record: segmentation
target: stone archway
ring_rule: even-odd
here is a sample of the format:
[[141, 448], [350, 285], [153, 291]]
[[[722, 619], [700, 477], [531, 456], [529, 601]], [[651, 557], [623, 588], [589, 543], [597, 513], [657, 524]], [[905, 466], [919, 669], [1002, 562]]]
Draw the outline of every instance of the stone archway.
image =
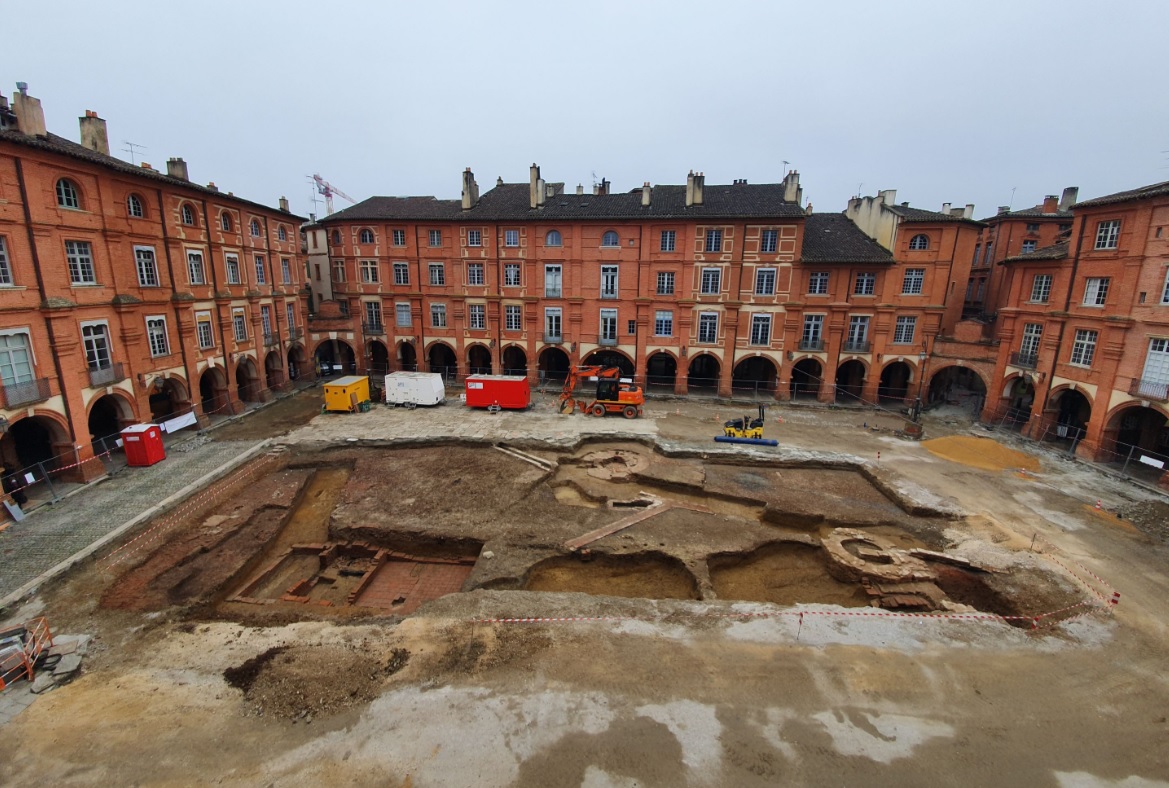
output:
[[458, 362], [454, 351], [447, 344], [440, 342], [435, 342], [430, 346], [427, 356], [429, 372], [442, 374], [444, 379], [453, 380], [458, 377]]
[[968, 367], [948, 366], [934, 373], [927, 383], [928, 395], [926, 404], [954, 404], [969, 410], [976, 414], [980, 412], [986, 400], [987, 390], [985, 383], [975, 370]]
[[609, 349], [593, 351], [581, 361], [583, 365], [594, 365], [604, 367], [619, 367], [621, 377], [633, 378], [635, 374], [634, 364], [625, 354]]
[[654, 389], [671, 392], [675, 390], [677, 378], [677, 361], [671, 354], [660, 351], [648, 357], [646, 364], [647, 376], [647, 390]]
[[374, 377], [384, 377], [390, 370], [390, 364], [389, 351], [385, 344], [378, 340], [371, 340], [368, 345], [368, 353], [369, 361], [368, 374]]
[[135, 422], [134, 413], [124, 399], [112, 394], [106, 394], [96, 399], [90, 406], [87, 422], [91, 441], [95, 446], [95, 452], [100, 453], [106, 450], [104, 446], [98, 451], [98, 445], [106, 443], [112, 444], [123, 428]]
[[1006, 410], [1003, 416], [1003, 425], [1020, 428], [1030, 420], [1034, 403], [1035, 390], [1031, 379], [1022, 375], [1009, 381], [1005, 388]]
[[185, 413], [190, 409], [189, 395], [183, 381], [178, 378], [155, 378], [149, 394], [149, 401], [152, 421], [160, 422]]
[[708, 354], [702, 354], [692, 358], [688, 366], [687, 387], [689, 392], [710, 394], [717, 393], [721, 374], [721, 364], [715, 356]]
[[492, 370], [492, 359], [491, 354], [487, 347], [477, 344], [468, 348], [467, 357], [468, 374], [491, 374]]
[[356, 358], [352, 347], [346, 341], [333, 339], [322, 342], [317, 348], [315, 354], [315, 360], [323, 376], [327, 377], [333, 375], [346, 375], [353, 374], [356, 370]]
[[287, 354], [288, 370], [288, 374], [289, 380], [294, 381], [298, 380], [305, 372], [308, 368], [304, 348], [298, 344], [290, 347]]
[[237, 365], [235, 376], [238, 399], [244, 402], [255, 402], [261, 400], [262, 389], [258, 371], [254, 362], [249, 356], [241, 357]]
[[522, 348], [516, 345], [512, 345], [504, 349], [502, 357], [503, 374], [510, 375], [527, 375], [527, 361], [526, 354]]
[[12, 422], [5, 433], [0, 436], [0, 457], [5, 465], [17, 469], [25, 469], [43, 462], [45, 470], [52, 470], [60, 464], [59, 452], [62, 448], [70, 445], [68, 434], [62, 425], [51, 417], [34, 415], [24, 417]]
[[1169, 454], [1169, 421], [1164, 413], [1157, 409], [1133, 403], [1130, 407], [1122, 407], [1112, 414], [1105, 429], [1105, 437], [1112, 441], [1101, 441], [1103, 448], [1111, 449], [1120, 461], [1138, 452], [1159, 455], [1163, 462]]
[[1080, 391], [1066, 388], [1053, 393], [1049, 399], [1048, 409], [1056, 412], [1054, 428], [1048, 430], [1048, 438], [1054, 436], [1054, 440], [1078, 442], [1084, 435], [1091, 417], [1092, 405], [1088, 398]]
[[845, 362], [838, 367], [835, 378], [835, 403], [840, 404], [846, 404], [850, 405], [863, 404], [862, 394], [865, 383], [867, 371], [863, 362], [856, 359], [852, 359]]
[[823, 378], [823, 368], [819, 360], [814, 358], [805, 358], [796, 363], [792, 369], [790, 384], [790, 393], [791, 399], [810, 398], [814, 399], [818, 398]]
[[284, 384], [284, 372], [281, 365], [282, 360], [279, 352], [274, 350], [269, 352], [265, 357], [264, 365], [265, 375], [265, 386], [270, 390], [276, 390]]
[[911, 367], [903, 361], [898, 361], [889, 364], [883, 369], [879, 380], [878, 397], [880, 402], [892, 404], [904, 402], [909, 396], [909, 386], [912, 375]]
[[417, 371], [418, 367], [416, 350], [413, 344], [408, 342], [401, 342], [398, 346], [399, 369], [405, 371]]
[[200, 393], [200, 403], [202, 411], [205, 416], [220, 415], [228, 415], [228, 387], [225, 373], [220, 367], [210, 367], [200, 375], [199, 385]]
[[567, 377], [570, 366], [570, 359], [566, 352], [559, 347], [551, 346], [546, 348], [538, 355], [538, 369], [542, 380], [564, 381]]
[[778, 370], [775, 363], [769, 358], [761, 356], [742, 359], [735, 367], [732, 374], [732, 392], [753, 396], [757, 396], [761, 394], [774, 396], [778, 380]]

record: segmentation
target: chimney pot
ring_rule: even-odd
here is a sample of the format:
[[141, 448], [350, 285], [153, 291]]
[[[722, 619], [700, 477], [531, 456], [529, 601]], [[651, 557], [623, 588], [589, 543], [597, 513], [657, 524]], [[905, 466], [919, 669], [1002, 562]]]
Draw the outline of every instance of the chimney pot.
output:
[[504, 180], [503, 182], [502, 176], [497, 176], [497, 184], [496, 182], [497, 187], [502, 187], [504, 184]]
[[285, 196], [281, 196], [278, 201], [280, 211], [287, 213], [289, 212], [289, 204], [288, 200]]
[[1058, 209], [1059, 199], [1056, 195], [1045, 195], [1043, 203], [1043, 213], [1053, 213]]
[[17, 130], [28, 136], [36, 136], [45, 137], [47, 133], [44, 112], [40, 100], [27, 94], [27, 83], [17, 82], [19, 93], [13, 96], [12, 112], [16, 117]]
[[81, 146], [106, 156], [110, 155], [106, 123], [93, 110], [86, 110], [84, 117], [79, 118]]
[[648, 207], [651, 203], [651, 188], [650, 183], [647, 181], [643, 183], [641, 203], [643, 207]]
[[943, 203], [941, 213], [949, 215], [951, 210], [951, 203]]
[[578, 183], [578, 185], [576, 189], [576, 194], [579, 196], [584, 194], [583, 184]]
[[17, 89], [21, 95], [27, 95], [28, 83], [23, 81], [17, 81], [16, 84]]
[[975, 204], [966, 204], [963, 210], [962, 214], [963, 218], [968, 219], [973, 219]]
[[150, 164], [146, 162], [142, 162], [139, 166], [143, 169], [149, 170], [153, 170], [153, 168]]
[[216, 192], [220, 191], [214, 182], [209, 182], [207, 186], [208, 189], [215, 192]]
[[1002, 215], [1010, 212], [1010, 206], [998, 206], [997, 215]]

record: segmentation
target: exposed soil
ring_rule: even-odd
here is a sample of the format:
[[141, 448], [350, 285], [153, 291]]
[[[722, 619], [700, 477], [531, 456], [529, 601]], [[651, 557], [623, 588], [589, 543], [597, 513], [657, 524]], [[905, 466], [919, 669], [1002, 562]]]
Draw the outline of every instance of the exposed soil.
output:
[[779, 542], [763, 546], [745, 555], [731, 554], [713, 556], [709, 561], [710, 575], [714, 590], [720, 599], [765, 602], [786, 606], [803, 603], [835, 604], [845, 607], [861, 607], [869, 605], [869, 598], [860, 584], [840, 582], [827, 573], [823, 552], [820, 548], [797, 543]]
[[533, 566], [523, 589], [531, 591], [578, 592], [597, 595], [657, 599], [698, 599], [696, 579], [677, 558], [658, 554], [624, 555], [600, 555], [583, 562], [580, 557], [553, 557]]
[[933, 454], [956, 463], [986, 470], [996, 470], [1021, 469], [1026, 471], [1037, 472], [1040, 468], [1039, 460], [1032, 455], [1006, 447], [993, 439], [966, 435], [956, 435], [924, 441], [921, 445]]
[[283, 434], [290, 430], [308, 423], [314, 417], [320, 415], [323, 395], [321, 387], [314, 387], [284, 397], [249, 414], [244, 418], [238, 419], [217, 428], [214, 432], [216, 440], [256, 440]]

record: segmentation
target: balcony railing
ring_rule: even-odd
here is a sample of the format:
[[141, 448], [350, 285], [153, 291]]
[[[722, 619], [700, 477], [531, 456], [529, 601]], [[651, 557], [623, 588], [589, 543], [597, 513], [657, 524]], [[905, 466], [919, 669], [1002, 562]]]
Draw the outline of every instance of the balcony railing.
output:
[[124, 379], [123, 368], [123, 364], [119, 362], [117, 363], [111, 363], [101, 367], [89, 369], [90, 387], [97, 387], [106, 386]]
[[845, 352], [864, 353], [868, 353], [870, 350], [870, 341], [846, 341], [843, 348]]
[[1144, 399], [1163, 401], [1169, 401], [1169, 383], [1146, 380], [1133, 380], [1129, 390], [1131, 395], [1140, 397]]
[[304, 329], [300, 327], [293, 327], [289, 329], [289, 341], [296, 341], [304, 338]]
[[263, 342], [264, 346], [272, 346], [278, 344], [278, 337], [273, 333], [263, 333]]
[[800, 351], [814, 352], [823, 351], [824, 349], [824, 339], [801, 339], [799, 346]]
[[558, 287], [546, 287], [545, 298], [562, 298], [562, 289]]
[[1034, 369], [1037, 367], [1038, 357], [1037, 353], [1014, 352], [1010, 354], [1009, 364], [1018, 367], [1026, 369]]
[[617, 337], [608, 337], [601, 334], [598, 338], [598, 345], [605, 347], [613, 347], [618, 345], [618, 341]]
[[618, 292], [615, 290], [603, 290], [601, 293], [601, 298], [610, 300], [618, 298]]
[[380, 322], [373, 322], [365, 321], [363, 324], [363, 332], [367, 335], [381, 335], [385, 334], [385, 330], [384, 325]]
[[543, 336], [543, 341], [548, 344], [561, 344], [563, 340], [562, 335], [558, 333], [554, 334], [545, 332]]
[[45, 400], [51, 396], [48, 377], [18, 383], [6, 384], [2, 386], [3, 393], [4, 407], [12, 408]]

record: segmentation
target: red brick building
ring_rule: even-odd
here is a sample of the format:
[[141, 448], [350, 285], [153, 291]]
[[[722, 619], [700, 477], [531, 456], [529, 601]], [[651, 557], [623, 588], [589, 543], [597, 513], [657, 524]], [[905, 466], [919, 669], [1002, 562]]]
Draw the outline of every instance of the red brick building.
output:
[[1000, 395], [989, 402], [986, 417], [1013, 421], [1035, 438], [1076, 442], [1076, 452], [1100, 460], [1169, 460], [1169, 393], [1169, 182], [1079, 202], [1070, 208], [1074, 218], [1067, 239], [1031, 253], [1009, 257], [1002, 263], [1009, 285], [1000, 316], [1000, 348], [996, 376]]
[[[169, 159], [166, 173], [110, 157], [105, 121], [90, 112], [80, 119], [81, 145], [46, 131], [40, 102], [21, 90], [10, 103], [0, 96], [0, 426], [0, 460], [18, 468], [42, 461], [60, 466], [93, 457], [94, 443], [135, 422], [165, 420], [193, 412], [199, 416], [232, 412], [284, 385], [298, 365], [304, 368], [303, 329], [306, 310], [300, 289], [303, 277], [298, 218], [288, 212], [286, 200], [275, 210], [190, 181], [183, 159]], [[90, 463], [85, 472], [99, 473], [101, 464]]]

